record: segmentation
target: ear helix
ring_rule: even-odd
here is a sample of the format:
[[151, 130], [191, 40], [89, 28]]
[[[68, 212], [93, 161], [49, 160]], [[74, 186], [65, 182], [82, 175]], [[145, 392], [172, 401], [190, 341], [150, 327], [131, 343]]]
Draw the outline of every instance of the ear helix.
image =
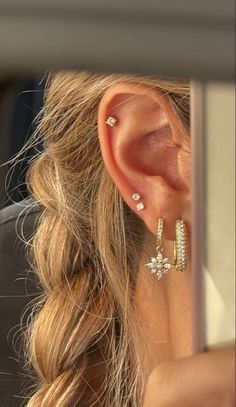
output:
[[[107, 120], [106, 119], [106, 124], [110, 126], [110, 127], [114, 127], [117, 123], [117, 118], [113, 116], [109, 116]], [[140, 211], [144, 210], [145, 207], [144, 206], [143, 202], [140, 201], [136, 205], [137, 210]], [[134, 201], [138, 201], [141, 199], [140, 194], [136, 193], [135, 192], [132, 196], [132, 198]]]
[[[117, 118], [113, 116], [109, 116], [107, 120], [106, 119], [106, 124], [110, 126], [110, 127], [114, 127], [117, 123], [118, 119]], [[137, 210], [140, 211], [144, 210], [145, 207], [144, 206], [143, 202], [140, 201], [136, 205]], [[132, 196], [132, 198], [134, 201], [138, 201], [142, 198], [141, 197], [140, 194], [136, 193], [135, 192]]]

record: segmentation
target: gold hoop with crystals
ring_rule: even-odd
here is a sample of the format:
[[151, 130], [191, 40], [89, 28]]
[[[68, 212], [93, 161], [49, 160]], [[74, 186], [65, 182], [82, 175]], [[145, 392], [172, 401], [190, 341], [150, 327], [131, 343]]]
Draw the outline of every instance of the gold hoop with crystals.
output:
[[152, 257], [150, 262], [144, 265], [150, 269], [151, 273], [155, 274], [159, 280], [173, 268], [176, 268], [176, 270], [182, 272], [186, 268], [187, 262], [187, 228], [185, 222], [181, 219], [176, 220], [176, 239], [174, 243], [174, 256], [175, 264], [171, 264], [168, 258], [164, 256], [163, 251], [162, 243], [163, 229], [164, 222], [163, 218], [159, 218], [158, 222], [157, 239], [157, 245], [156, 247], [157, 253], [156, 257]]

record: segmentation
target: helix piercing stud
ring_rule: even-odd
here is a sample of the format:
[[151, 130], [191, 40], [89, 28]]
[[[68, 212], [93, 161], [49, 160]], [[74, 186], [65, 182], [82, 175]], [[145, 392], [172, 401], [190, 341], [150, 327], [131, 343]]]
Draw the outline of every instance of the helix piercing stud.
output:
[[106, 122], [106, 124], [110, 125], [108, 126], [114, 127], [116, 125], [117, 121], [117, 119], [115, 117], [111, 116], [109, 116]]

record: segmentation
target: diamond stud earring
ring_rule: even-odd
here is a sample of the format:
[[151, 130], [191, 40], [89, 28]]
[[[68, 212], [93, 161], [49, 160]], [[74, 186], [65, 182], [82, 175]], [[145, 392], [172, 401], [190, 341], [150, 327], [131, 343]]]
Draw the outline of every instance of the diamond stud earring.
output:
[[[132, 199], [135, 201], [137, 201], [141, 199], [141, 197], [139, 193], [135, 193], [132, 195]], [[138, 211], [142, 211], [144, 208], [144, 206], [143, 202], [139, 202], [139, 204], [138, 202], [136, 206], [138, 210]]]
[[132, 199], [136, 201], [137, 201], [141, 198], [140, 194], [136, 193], [135, 192], [132, 196]]
[[141, 202], [136, 205], [136, 206], [138, 210], [138, 211], [142, 211], [145, 207], [143, 203]]
[[110, 125], [108, 126], [114, 127], [116, 125], [117, 121], [117, 119], [115, 117], [111, 116], [109, 116], [106, 122], [106, 124]]

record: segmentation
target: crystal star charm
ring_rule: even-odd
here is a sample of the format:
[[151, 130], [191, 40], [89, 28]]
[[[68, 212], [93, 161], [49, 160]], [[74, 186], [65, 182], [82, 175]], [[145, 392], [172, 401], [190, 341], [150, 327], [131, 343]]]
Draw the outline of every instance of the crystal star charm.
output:
[[168, 258], [164, 257], [161, 251], [157, 249], [157, 256], [151, 258], [151, 262], [146, 264], [145, 265], [149, 268], [150, 268], [151, 273], [155, 274], [157, 276], [158, 280], [160, 279], [166, 274], [170, 271], [170, 269], [174, 267], [170, 262], [169, 264]]

